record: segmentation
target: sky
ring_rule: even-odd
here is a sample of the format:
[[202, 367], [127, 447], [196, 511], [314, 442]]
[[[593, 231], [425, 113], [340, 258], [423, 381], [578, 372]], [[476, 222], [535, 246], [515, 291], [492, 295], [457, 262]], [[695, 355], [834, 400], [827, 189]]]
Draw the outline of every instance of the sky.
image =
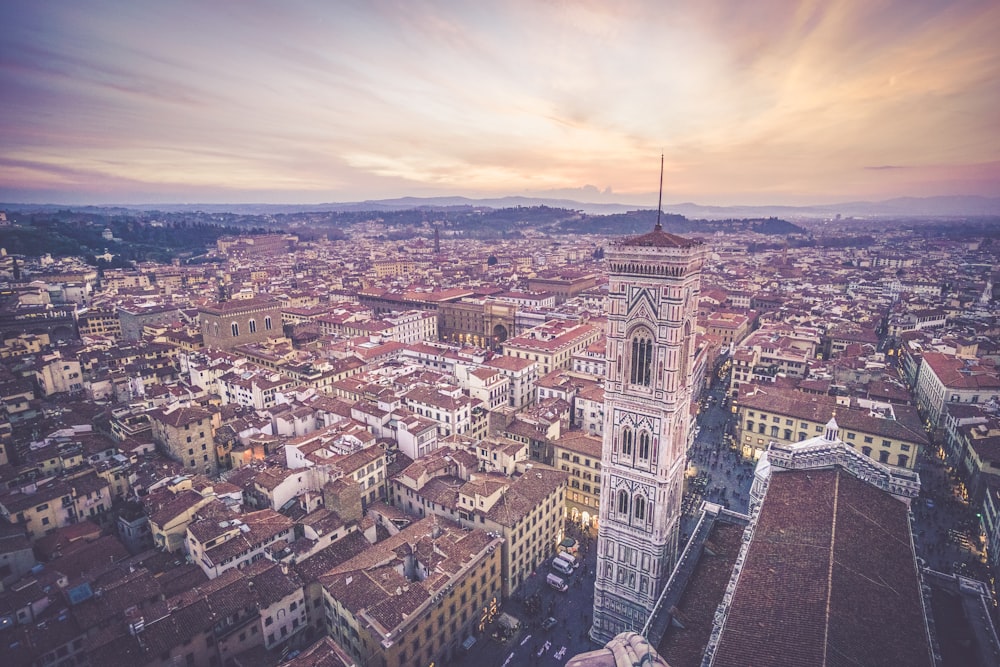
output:
[[640, 1], [341, 1], [133, 0], [102, 1], [0, 2], [0, 202], [73, 204], [214, 203], [321, 203], [402, 197], [527, 195], [656, 206], [661, 154], [665, 156], [663, 204], [689, 202], [712, 205], [798, 205], [936, 195], [1000, 195], [1000, 6], [996, 0]]

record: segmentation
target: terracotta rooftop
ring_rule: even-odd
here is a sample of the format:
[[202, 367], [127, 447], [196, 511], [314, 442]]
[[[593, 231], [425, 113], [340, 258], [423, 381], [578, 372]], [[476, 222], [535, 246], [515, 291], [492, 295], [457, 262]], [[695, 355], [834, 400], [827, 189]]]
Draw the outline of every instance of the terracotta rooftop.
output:
[[782, 472], [772, 476], [720, 638], [713, 665], [768, 665], [773, 667], [830, 664], [932, 665], [906, 504], [839, 469]]
[[671, 667], [699, 667], [713, 627], [714, 615], [728, 583], [741, 546], [745, 526], [740, 524], [719, 522], [714, 525], [692, 576], [673, 614], [679, 624], [669, 626], [657, 649], [659, 653]]

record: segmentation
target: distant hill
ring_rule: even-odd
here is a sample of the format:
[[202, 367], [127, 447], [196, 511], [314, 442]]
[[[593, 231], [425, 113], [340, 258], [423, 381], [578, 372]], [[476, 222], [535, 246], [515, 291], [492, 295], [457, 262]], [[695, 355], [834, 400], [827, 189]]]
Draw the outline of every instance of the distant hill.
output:
[[[456, 196], [452, 197], [411, 197], [353, 202], [293, 205], [273, 204], [158, 204], [127, 206], [78, 206], [51, 204], [0, 204], [0, 209], [45, 212], [64, 210], [104, 212], [117, 211], [122, 213], [140, 211], [226, 213], [246, 215], [269, 215], [314, 212], [350, 212], [415, 210], [494, 209], [541, 206], [579, 211], [591, 215], [611, 215], [652, 208], [649, 203], [590, 203], [564, 199], [518, 196], [477, 199]], [[964, 196], [936, 196], [922, 198], [906, 197], [873, 202], [860, 201], [810, 206], [710, 206], [691, 203], [665, 204], [662, 211], [695, 220], [767, 219], [776, 217], [787, 219], [804, 218], [863, 217], [971, 217], [1000, 215], [1000, 197]]]

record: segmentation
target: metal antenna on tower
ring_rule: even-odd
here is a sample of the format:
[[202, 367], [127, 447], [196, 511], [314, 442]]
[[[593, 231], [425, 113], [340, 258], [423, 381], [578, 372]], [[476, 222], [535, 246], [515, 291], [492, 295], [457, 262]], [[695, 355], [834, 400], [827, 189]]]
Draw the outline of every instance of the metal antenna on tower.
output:
[[661, 152], [661, 166], [659, 190], [659, 194], [657, 214], [657, 221], [655, 227], [655, 231], [662, 231], [662, 226], [660, 221], [662, 209], [663, 172], [664, 166], [664, 156]]

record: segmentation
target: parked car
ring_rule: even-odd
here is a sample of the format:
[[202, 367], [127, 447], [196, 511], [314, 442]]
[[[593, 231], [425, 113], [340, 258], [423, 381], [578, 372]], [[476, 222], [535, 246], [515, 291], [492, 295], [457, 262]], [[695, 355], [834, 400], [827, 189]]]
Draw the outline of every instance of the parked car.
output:
[[556, 618], [550, 616], [542, 622], [541, 626], [544, 630], [548, 630], [555, 626], [558, 622]]
[[556, 558], [565, 561], [575, 569], [579, 566], [579, 562], [576, 557], [564, 551], [560, 551]]
[[557, 557], [552, 562], [552, 568], [563, 574], [568, 575], [572, 574], [573, 568], [571, 564], [561, 558]]

